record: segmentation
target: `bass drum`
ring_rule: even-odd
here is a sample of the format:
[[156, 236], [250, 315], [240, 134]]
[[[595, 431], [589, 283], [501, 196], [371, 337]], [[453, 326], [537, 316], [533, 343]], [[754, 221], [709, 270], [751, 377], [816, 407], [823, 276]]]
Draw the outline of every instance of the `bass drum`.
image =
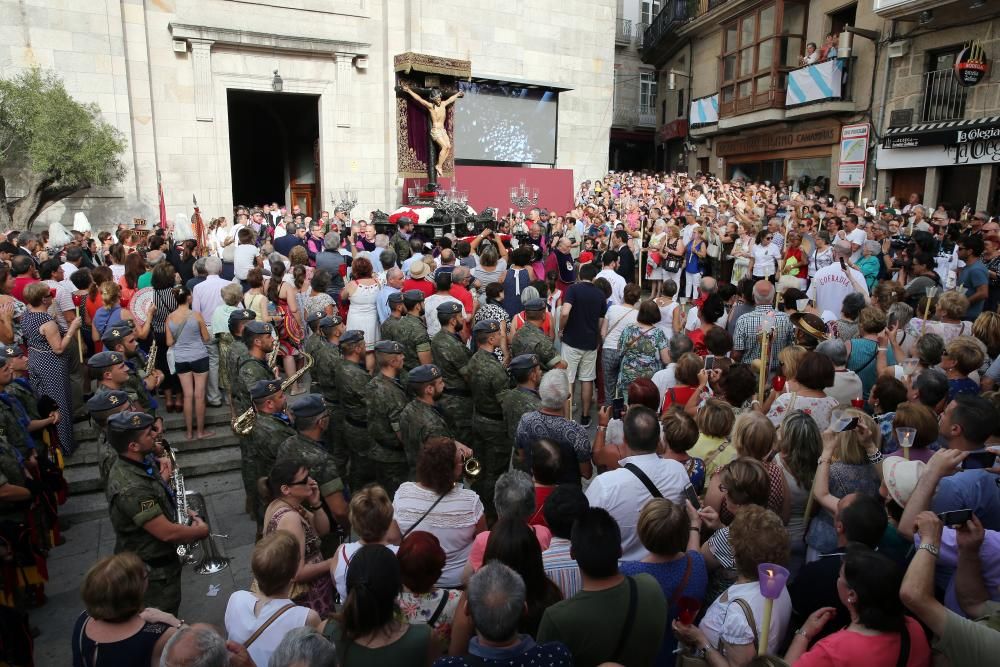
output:
[[134, 317], [137, 327], [142, 327], [146, 324], [149, 308], [154, 304], [155, 290], [151, 287], [146, 287], [139, 290], [134, 293], [130, 302], [130, 310]]

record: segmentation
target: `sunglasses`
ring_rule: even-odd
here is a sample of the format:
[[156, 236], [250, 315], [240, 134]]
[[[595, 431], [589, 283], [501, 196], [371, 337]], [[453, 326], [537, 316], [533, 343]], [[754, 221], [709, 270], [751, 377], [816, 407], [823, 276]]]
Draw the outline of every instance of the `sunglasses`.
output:
[[290, 482], [288, 485], [289, 486], [307, 485], [312, 479], [310, 475], [307, 475], [305, 478], [299, 481]]

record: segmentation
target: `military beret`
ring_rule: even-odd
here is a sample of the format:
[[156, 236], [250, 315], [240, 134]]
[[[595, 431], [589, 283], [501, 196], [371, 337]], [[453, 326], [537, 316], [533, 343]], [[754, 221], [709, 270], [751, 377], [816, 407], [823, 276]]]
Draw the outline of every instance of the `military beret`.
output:
[[307, 313], [307, 314], [305, 319], [307, 323], [311, 323], [317, 321], [321, 319], [326, 315], [324, 311], [311, 311]]
[[527, 300], [523, 303], [523, 307], [525, 311], [545, 311], [547, 306], [545, 299], [537, 298]]
[[250, 387], [250, 398], [255, 401], [267, 398], [277, 393], [281, 388], [281, 383], [277, 380], [259, 380]]
[[343, 319], [337, 314], [330, 316], [324, 316], [319, 322], [319, 327], [322, 329], [329, 329], [339, 325], [343, 324]]
[[364, 332], [360, 330], [347, 330], [340, 336], [339, 343], [341, 345], [347, 345], [364, 341]]
[[474, 325], [472, 331], [475, 334], [486, 332], [487, 333], [494, 333], [500, 331], [500, 325], [498, 321], [494, 320], [482, 320]]
[[387, 302], [390, 306], [398, 304], [403, 303], [404, 299], [403, 294], [397, 291], [389, 294], [387, 298]]
[[253, 310], [235, 309], [229, 315], [229, 323], [233, 324], [237, 322], [255, 320], [256, 318], [256, 314]]
[[416, 367], [409, 371], [408, 378], [408, 383], [423, 383], [430, 382], [442, 377], [440, 369], [435, 364], [425, 364]]
[[272, 327], [267, 323], [254, 320], [247, 323], [244, 328], [244, 333], [252, 335], [270, 335], [272, 332]]
[[113, 415], [108, 418], [108, 429], [112, 432], [131, 432], [145, 429], [151, 426], [154, 421], [154, 417], [144, 412], [138, 412], [126, 411]]
[[416, 289], [412, 289], [404, 292], [403, 294], [404, 302], [409, 303], [418, 303], [424, 301], [425, 297], [424, 293], [420, 290]]
[[8, 359], [17, 358], [25, 356], [23, 350], [19, 346], [9, 345], [0, 346], [0, 355]]
[[316, 416], [326, 412], [327, 407], [321, 394], [307, 394], [298, 398], [295, 402], [290, 404], [289, 408], [292, 414], [296, 418], [307, 418]]
[[374, 349], [376, 352], [392, 354], [404, 354], [404, 347], [398, 342], [390, 340], [382, 340], [375, 343]]
[[101, 340], [108, 344], [114, 344], [123, 340], [128, 336], [133, 333], [133, 328], [129, 323], [121, 321], [113, 324], [104, 331]]
[[455, 315], [462, 312], [462, 305], [455, 301], [447, 301], [437, 306], [437, 313], [443, 315]]
[[540, 361], [536, 354], [522, 354], [513, 358], [510, 363], [509, 368], [511, 370], [528, 370], [540, 365]]
[[120, 408], [128, 404], [130, 400], [126, 391], [116, 390], [96, 394], [87, 401], [86, 406], [90, 413], [98, 413], [109, 412]]
[[121, 352], [103, 351], [92, 356], [87, 362], [89, 367], [99, 369], [105, 368], [123, 363], [125, 359]]

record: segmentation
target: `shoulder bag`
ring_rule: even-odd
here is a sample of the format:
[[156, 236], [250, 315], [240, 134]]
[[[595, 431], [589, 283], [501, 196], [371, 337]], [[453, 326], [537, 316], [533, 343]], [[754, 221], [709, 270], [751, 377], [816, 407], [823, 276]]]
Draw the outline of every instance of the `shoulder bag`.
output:
[[626, 469], [639, 479], [653, 498], [661, 498], [664, 496], [645, 473], [633, 463], [628, 463], [623, 466]]
[[402, 538], [404, 539], [428, 516], [450, 491], [439, 496], [431, 505], [406, 531], [402, 533]]
[[297, 606], [295, 603], [288, 603], [274, 613], [261, 625], [255, 631], [243, 644], [243, 648], [249, 648], [269, 626], [287, 611]]
[[[175, 359], [174, 346], [169, 346], [166, 352], [166, 362], [169, 370], [172, 375], [176, 373], [175, 368]], [[182, 332], [191, 318], [190, 314], [181, 325], [174, 337], [175, 346]], [[169, 327], [169, 323], [165, 323], [165, 327]]]

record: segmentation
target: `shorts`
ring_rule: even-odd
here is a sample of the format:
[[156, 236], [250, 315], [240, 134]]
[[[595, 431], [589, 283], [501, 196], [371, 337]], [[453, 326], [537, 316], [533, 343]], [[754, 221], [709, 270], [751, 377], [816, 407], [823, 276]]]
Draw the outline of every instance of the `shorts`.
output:
[[578, 379], [582, 381], [594, 381], [597, 376], [597, 350], [580, 350], [563, 343], [562, 347], [561, 354], [567, 365], [567, 371], [569, 382], [571, 386]]
[[175, 370], [177, 374], [188, 373], [205, 373], [209, 372], [210, 362], [209, 356], [195, 361], [188, 362], [175, 361]]

